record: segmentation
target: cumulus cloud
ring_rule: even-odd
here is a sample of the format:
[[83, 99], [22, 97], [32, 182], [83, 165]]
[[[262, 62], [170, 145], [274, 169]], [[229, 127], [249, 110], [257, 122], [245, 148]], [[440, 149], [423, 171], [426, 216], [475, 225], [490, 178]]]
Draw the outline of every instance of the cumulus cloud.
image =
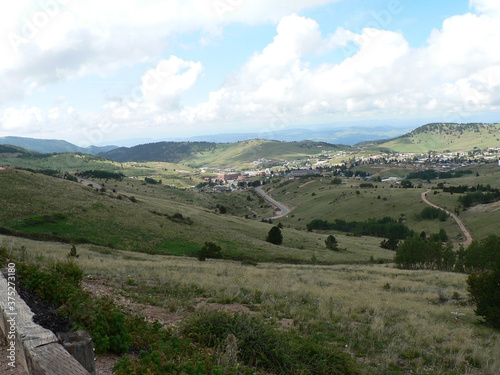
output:
[[[229, 77], [221, 89], [211, 94], [209, 101], [194, 107], [184, 109], [183, 114], [189, 113], [188, 118], [199, 121], [205, 116], [211, 120], [215, 118], [225, 119], [252, 116], [256, 119], [263, 119], [281, 109], [285, 108], [289, 116], [305, 119], [314, 116], [318, 119], [346, 118], [350, 116], [370, 116], [374, 114], [393, 115], [419, 115], [423, 113], [441, 118], [449, 115], [464, 116], [496, 108], [500, 99], [500, 50], [492, 47], [500, 44], [499, 18], [492, 13], [480, 14], [470, 13], [445, 19], [441, 29], [433, 31], [424, 47], [412, 49], [401, 33], [365, 27], [359, 34], [340, 27], [333, 35], [323, 36], [314, 20], [295, 15], [284, 17], [277, 26], [277, 33], [273, 41], [260, 52], [254, 54], [240, 70]], [[324, 63], [312, 67], [307, 58], [308, 52], [326, 49], [342, 49], [347, 57], [341, 63]], [[494, 4], [485, 0], [477, 1], [475, 6], [483, 10]]]
[[180, 95], [185, 91], [192, 87], [196, 82], [203, 69], [202, 63], [197, 62], [185, 61], [175, 56], [171, 56], [168, 60], [164, 60], [160, 61], [156, 68], [149, 70], [142, 78], [142, 84], [141, 88], [144, 95], [145, 99], [165, 108], [178, 108], [179, 104]]
[[[223, 26], [234, 22], [253, 23], [275, 22], [290, 12], [339, 0], [311, 0], [306, 3], [296, 0], [255, 0], [251, 1], [223, 0], [208, 1], [204, 0], [87, 0], [83, 2], [74, 0], [19, 0], [9, 4], [8, 11], [0, 12], [0, 75], [0, 79], [15, 76], [8, 87], [23, 92], [30, 86], [40, 86], [59, 81], [92, 74], [108, 75], [123, 66], [143, 62], [151, 63], [157, 60], [168, 44], [171, 35], [200, 30], [209, 35], [216, 35]], [[7, 101], [7, 97], [0, 95], [0, 103]], [[220, 4], [226, 5], [221, 11]]]

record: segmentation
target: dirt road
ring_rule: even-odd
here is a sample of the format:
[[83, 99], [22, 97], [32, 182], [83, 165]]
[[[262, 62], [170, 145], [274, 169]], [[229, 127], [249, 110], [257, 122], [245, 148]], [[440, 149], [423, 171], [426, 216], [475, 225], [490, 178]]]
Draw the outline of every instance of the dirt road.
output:
[[457, 216], [456, 214], [450, 212], [445, 209], [438, 206], [434, 204], [429, 201], [428, 200], [426, 195], [432, 190], [428, 188], [428, 190], [422, 193], [421, 196], [422, 200], [428, 205], [432, 207], [440, 209], [444, 211], [451, 217], [455, 220], [458, 225], [463, 233], [466, 239], [462, 243], [464, 247], [466, 247], [470, 245], [472, 241], [472, 238], [469, 232], [465, 226], [462, 222]]

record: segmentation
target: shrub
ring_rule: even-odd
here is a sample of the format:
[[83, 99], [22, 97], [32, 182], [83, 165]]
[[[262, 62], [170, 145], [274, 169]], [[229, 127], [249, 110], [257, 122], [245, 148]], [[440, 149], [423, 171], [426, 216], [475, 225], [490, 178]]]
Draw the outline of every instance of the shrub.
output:
[[477, 273], [472, 273], [467, 280], [468, 290], [476, 305], [475, 314], [482, 316], [487, 324], [497, 329], [500, 329], [500, 266], [494, 271], [485, 271]]
[[293, 332], [281, 332], [275, 329], [262, 319], [245, 314], [237, 314], [233, 315], [223, 312], [212, 311], [204, 314], [194, 316], [184, 321], [181, 331], [188, 337], [204, 345], [218, 347], [231, 335], [235, 336], [239, 350], [239, 359], [245, 364], [266, 370], [270, 372], [281, 374], [357, 374], [358, 372], [352, 360], [347, 354], [341, 353], [330, 347], [326, 347], [317, 343], [313, 338], [304, 338]]
[[198, 259], [201, 261], [205, 261], [207, 257], [208, 258], [213, 258], [215, 259], [222, 258], [221, 247], [212, 242], [205, 242], [204, 246], [199, 250], [198, 255]]
[[339, 185], [343, 182], [342, 181], [340, 178], [336, 177], [331, 181], [331, 184], [338, 185]]
[[328, 249], [333, 250], [337, 250], [338, 248], [338, 243], [336, 239], [333, 235], [329, 235], [325, 241], [325, 244]]
[[70, 257], [78, 258], [79, 257], [79, 253], [78, 255], [77, 252], [75, 245], [72, 245], [72, 246], [68, 255], [67, 254], [68, 259]]
[[276, 245], [281, 245], [283, 241], [283, 237], [280, 229], [276, 226], [273, 226], [268, 233], [266, 240], [266, 241]]
[[20, 283], [44, 300], [59, 306], [58, 312], [67, 317], [79, 327], [86, 329], [91, 335], [97, 352], [102, 353], [110, 351], [120, 354], [126, 352], [131, 346], [131, 336], [126, 325], [125, 316], [113, 303], [110, 298], [94, 298], [80, 288], [78, 284], [83, 274], [82, 270], [71, 261], [58, 262], [49, 270], [42, 269], [39, 265], [31, 264], [17, 263], [18, 274]]

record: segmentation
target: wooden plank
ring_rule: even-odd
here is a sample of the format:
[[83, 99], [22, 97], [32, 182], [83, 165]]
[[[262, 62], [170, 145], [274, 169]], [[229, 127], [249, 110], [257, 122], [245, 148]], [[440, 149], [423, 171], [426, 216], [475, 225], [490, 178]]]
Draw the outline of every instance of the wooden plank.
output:
[[78, 361], [70, 355], [68, 351], [63, 348], [59, 343], [53, 343], [31, 349], [28, 353], [28, 367], [29, 365], [31, 375], [89, 375], [89, 372], [84, 369]]
[[11, 326], [10, 320], [14, 319], [16, 350], [16, 356], [17, 360], [25, 369], [31, 375], [91, 375], [60, 343], [58, 339], [53, 332], [44, 328], [33, 322], [33, 313], [24, 301], [17, 294], [15, 301], [15, 309], [13, 312], [10, 308], [8, 296], [8, 282], [0, 272], [0, 327], [2, 331], [0, 334], [7, 336]]

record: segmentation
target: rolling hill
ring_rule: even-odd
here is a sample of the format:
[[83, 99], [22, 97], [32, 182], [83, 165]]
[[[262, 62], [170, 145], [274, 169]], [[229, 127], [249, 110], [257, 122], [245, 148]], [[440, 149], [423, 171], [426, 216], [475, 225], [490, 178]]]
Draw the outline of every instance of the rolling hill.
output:
[[222, 166], [230, 167], [251, 165], [254, 160], [265, 159], [279, 161], [301, 159], [306, 159], [312, 155], [318, 155], [325, 151], [335, 151], [349, 149], [350, 146], [337, 145], [321, 142], [304, 141], [300, 142], [284, 142], [264, 140], [250, 140], [233, 143], [189, 142], [161, 142], [142, 145], [129, 148], [122, 147], [99, 155], [119, 162], [134, 161], [164, 161], [172, 163], [182, 163], [192, 166], [205, 166], [209, 167]]
[[447, 123], [431, 123], [420, 127], [410, 132], [399, 137], [383, 141], [365, 142], [358, 145], [366, 147], [374, 146], [400, 152], [417, 152], [425, 153], [429, 151], [448, 152], [469, 151], [478, 148], [500, 147], [500, 124], [496, 123], [494, 124], [472, 123], [465, 124]]
[[9, 136], [5, 137], [0, 137], [0, 145], [11, 145], [21, 147], [28, 150], [40, 153], [51, 153], [74, 152], [78, 152], [90, 154], [96, 154], [109, 151], [118, 147], [116, 146], [104, 146], [102, 147], [98, 146], [80, 147], [66, 141], [51, 139], [50, 140], [20, 137]]

